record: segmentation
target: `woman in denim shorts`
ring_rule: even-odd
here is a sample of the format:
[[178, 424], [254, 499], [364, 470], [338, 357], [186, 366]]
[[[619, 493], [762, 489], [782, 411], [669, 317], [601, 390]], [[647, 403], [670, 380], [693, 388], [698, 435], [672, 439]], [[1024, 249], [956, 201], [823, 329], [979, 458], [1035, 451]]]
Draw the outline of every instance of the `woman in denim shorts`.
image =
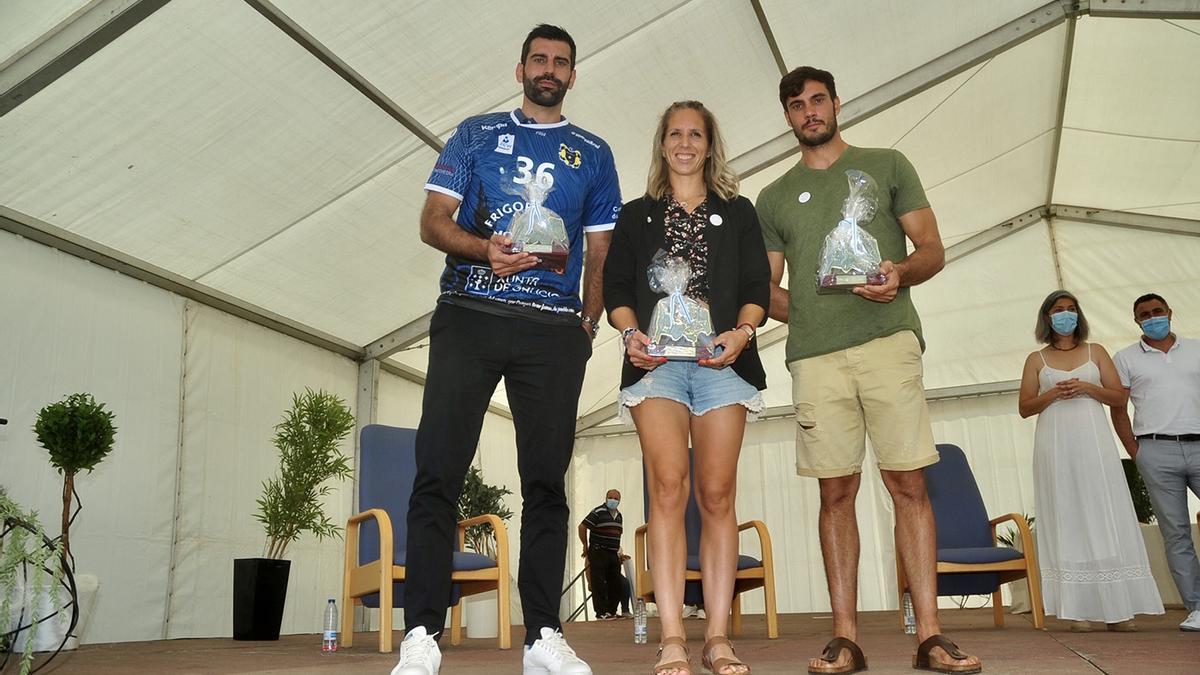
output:
[[[769, 266], [757, 217], [749, 200], [738, 195], [738, 180], [726, 162], [724, 146], [712, 113], [696, 100], [673, 103], [662, 115], [655, 135], [646, 195], [622, 206], [604, 269], [604, 296], [610, 323], [621, 332], [625, 352], [619, 401], [622, 418], [634, 420], [643, 453], [649, 489], [649, 554], [655, 574], [655, 597], [660, 613], [662, 642], [655, 675], [691, 674], [682, 621], [686, 543], [681, 533], [689, 494], [689, 437], [695, 455], [694, 489], [703, 522], [701, 549], [704, 601], [707, 619], [703, 664], [722, 675], [750, 672], [736, 657], [726, 636], [738, 554], [737, 520], [734, 510], [737, 464], [747, 417], [764, 409], [760, 391], [766, 388], [765, 374], [754, 343], [756, 328], [764, 323], [769, 300]], [[651, 290], [646, 270], [659, 250], [690, 263], [692, 274], [684, 295], [708, 303], [718, 351], [713, 358], [697, 361], [672, 361], [647, 355], [651, 312], [664, 294]]]

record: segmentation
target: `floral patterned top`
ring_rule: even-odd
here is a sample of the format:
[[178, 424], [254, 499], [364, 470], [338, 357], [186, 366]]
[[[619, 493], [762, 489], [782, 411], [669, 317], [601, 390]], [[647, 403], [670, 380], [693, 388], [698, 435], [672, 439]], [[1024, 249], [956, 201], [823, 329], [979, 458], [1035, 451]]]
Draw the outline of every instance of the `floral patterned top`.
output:
[[668, 194], [666, 202], [664, 246], [669, 256], [682, 258], [690, 264], [693, 274], [688, 283], [685, 295], [708, 303], [708, 270], [709, 244], [705, 236], [705, 230], [709, 220], [709, 209], [707, 199], [689, 213], [681, 202], [676, 201], [672, 195]]

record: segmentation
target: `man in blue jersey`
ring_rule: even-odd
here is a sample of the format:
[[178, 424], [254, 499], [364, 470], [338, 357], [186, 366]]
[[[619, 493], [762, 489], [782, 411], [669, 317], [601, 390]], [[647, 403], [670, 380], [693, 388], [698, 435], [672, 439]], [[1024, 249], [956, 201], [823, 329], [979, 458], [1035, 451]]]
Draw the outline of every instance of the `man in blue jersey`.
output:
[[[416, 446], [417, 471], [408, 516], [405, 598], [406, 636], [393, 675], [436, 675], [442, 659], [436, 641], [443, 627], [451, 588], [450, 579], [457, 499], [478, 441], [486, 409], [498, 383], [503, 377], [515, 429], [522, 498], [519, 588], [526, 626], [524, 673], [590, 675], [591, 671], [563, 639], [558, 614], [567, 545], [569, 511], [564, 478], [572, 454], [578, 398], [601, 310], [601, 272], [621, 201], [612, 152], [602, 139], [567, 122], [561, 115], [562, 100], [575, 81], [575, 43], [569, 34], [555, 26], [539, 25], [527, 35], [515, 73], [525, 92], [521, 107], [511, 112], [486, 114], [465, 119], [449, 138], [426, 185], [427, 198], [421, 216], [421, 240], [447, 254], [440, 297], [430, 325], [429, 365]], [[561, 217], [569, 243], [563, 259], [547, 267], [535, 252], [510, 253], [513, 243], [507, 234], [528, 205], [530, 184], [549, 189], [542, 206]]]

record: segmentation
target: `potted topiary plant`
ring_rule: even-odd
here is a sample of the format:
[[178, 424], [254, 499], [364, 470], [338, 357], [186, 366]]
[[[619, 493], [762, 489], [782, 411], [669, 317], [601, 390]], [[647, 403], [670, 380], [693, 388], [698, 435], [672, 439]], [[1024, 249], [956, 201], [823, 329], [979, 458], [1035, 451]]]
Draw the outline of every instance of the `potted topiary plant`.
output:
[[[60, 620], [48, 623], [44, 628], [49, 636], [47, 640], [68, 650], [78, 646], [79, 636], [69, 634], [77, 627], [85, 628], [98, 585], [95, 577], [90, 575], [75, 576], [76, 565], [70, 543], [70, 529], [83, 506], [76, 488], [76, 478], [81, 471], [91, 473], [113, 449], [117, 429], [114, 424], [115, 415], [87, 393], [75, 393], [44, 407], [39, 411], [34, 427], [37, 440], [48, 452], [50, 463], [63, 477], [60, 545], [63, 577], [72, 578], [70, 610], [60, 614]], [[77, 608], [83, 608], [82, 616], [77, 615]], [[76, 594], [75, 580], [80, 586]]]
[[319, 539], [339, 536], [341, 530], [324, 512], [321, 501], [331, 490], [330, 479], [343, 480], [352, 474], [349, 458], [341, 453], [338, 447], [354, 427], [355, 419], [345, 402], [334, 394], [305, 388], [304, 394], [294, 394], [291, 408], [284, 413], [283, 421], [276, 425], [273, 443], [280, 456], [279, 474], [263, 482], [263, 495], [257, 501], [259, 508], [256, 518], [263, 524], [267, 536], [265, 557], [234, 560], [234, 640], [275, 640], [279, 637], [291, 561], [284, 559], [288, 545], [309, 531]]
[[[472, 466], [468, 471], [459, 499], [457, 516], [460, 521], [488, 514], [494, 514], [504, 521], [510, 520], [513, 514], [505, 505], [502, 498], [513, 493], [504, 486], [497, 487], [484, 482], [480, 468]], [[498, 634], [496, 603], [497, 599], [493, 592], [466, 597], [464, 611], [466, 618], [467, 636], [471, 638], [495, 638]], [[475, 525], [467, 528], [464, 534], [464, 546], [475, 552], [495, 559], [497, 554], [493, 531], [487, 525]]]
[[[114, 413], [104, 410], [104, 404], [97, 403], [90, 394], [80, 393], [67, 396], [63, 400], [40, 409], [35, 425], [37, 441], [49, 452], [51, 464], [64, 476], [61, 522], [61, 540], [64, 557], [74, 568], [74, 558], [70, 548], [69, 528], [82, 506], [75, 488], [75, 477], [81, 471], [91, 472], [112, 450], [115, 438]], [[72, 497], [77, 503], [75, 513], [71, 513]]]

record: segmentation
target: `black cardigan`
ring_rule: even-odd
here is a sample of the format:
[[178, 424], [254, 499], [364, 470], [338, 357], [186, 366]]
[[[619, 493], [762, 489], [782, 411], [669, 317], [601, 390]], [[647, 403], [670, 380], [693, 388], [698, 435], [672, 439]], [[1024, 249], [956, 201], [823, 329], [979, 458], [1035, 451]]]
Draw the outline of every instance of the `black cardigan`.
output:
[[[708, 200], [710, 216], [720, 216], [721, 226], [707, 225], [704, 232], [709, 239], [708, 269], [709, 307], [714, 329], [718, 334], [736, 327], [738, 312], [744, 304], [756, 304], [768, 310], [770, 300], [770, 269], [757, 215], [750, 201], [742, 196], [726, 202], [710, 190]], [[603, 281], [604, 303], [610, 317], [613, 309], [624, 306], [635, 310], [640, 330], [648, 330], [654, 305], [665, 295], [651, 290], [646, 271], [655, 253], [664, 247], [666, 203], [644, 196], [624, 204], [620, 212], [604, 267]], [[752, 340], [731, 367], [743, 379], [760, 390], [766, 389], [766, 377], [756, 347], [756, 341]], [[638, 381], [647, 372], [624, 359], [620, 387], [627, 387]]]

